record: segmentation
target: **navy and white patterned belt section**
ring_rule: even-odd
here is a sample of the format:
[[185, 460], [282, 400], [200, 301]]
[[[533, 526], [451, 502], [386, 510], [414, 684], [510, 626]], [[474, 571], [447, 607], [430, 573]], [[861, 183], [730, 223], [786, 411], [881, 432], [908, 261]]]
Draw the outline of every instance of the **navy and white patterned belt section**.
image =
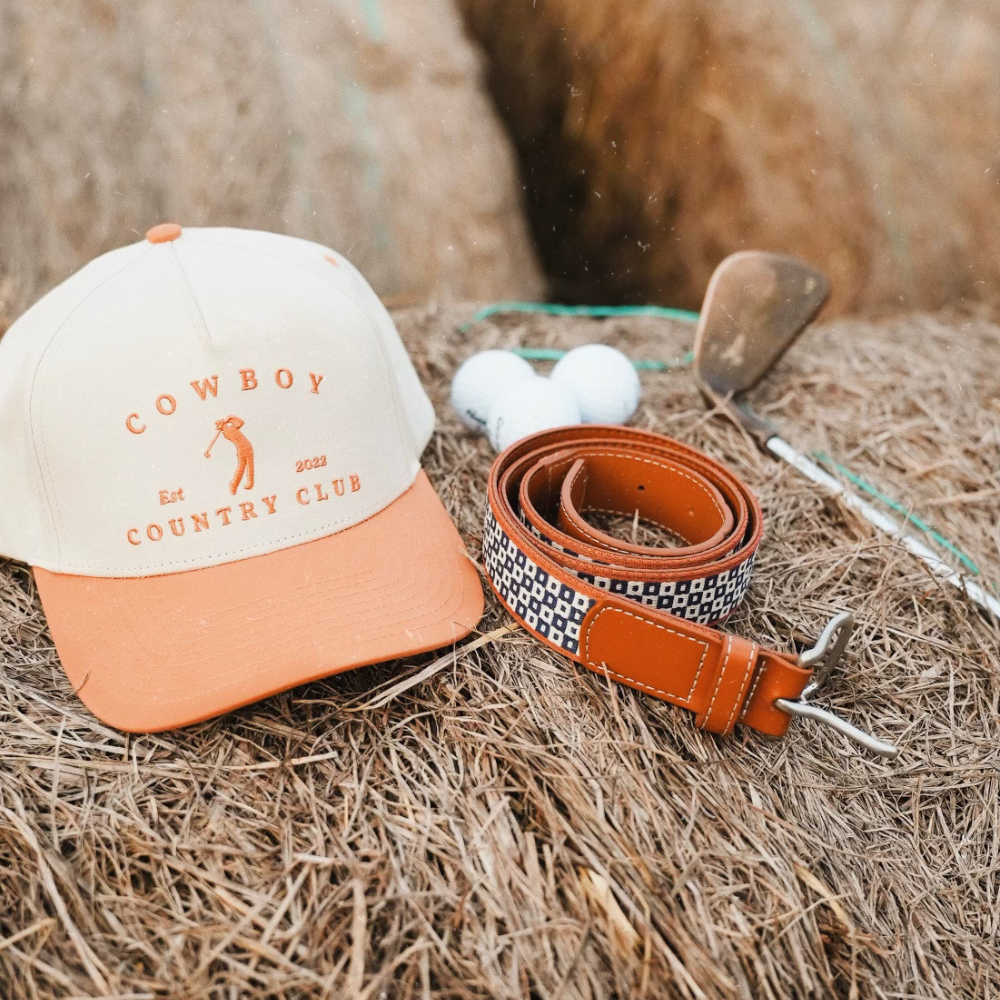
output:
[[[711, 624], [723, 621], [742, 601], [749, 584], [762, 526], [760, 506], [748, 487], [719, 463], [668, 437], [623, 428], [586, 426], [533, 435], [499, 456], [493, 469], [484, 532], [484, 563], [494, 589], [507, 608], [532, 632], [570, 654], [577, 654], [581, 621], [595, 602], [594, 588], [697, 623]], [[639, 518], [656, 525], [681, 543], [675, 548], [633, 546], [589, 526], [583, 515], [597, 511]], [[686, 488], [683, 496], [663, 496], [661, 491], [679, 483]], [[574, 498], [584, 500], [577, 509]]]

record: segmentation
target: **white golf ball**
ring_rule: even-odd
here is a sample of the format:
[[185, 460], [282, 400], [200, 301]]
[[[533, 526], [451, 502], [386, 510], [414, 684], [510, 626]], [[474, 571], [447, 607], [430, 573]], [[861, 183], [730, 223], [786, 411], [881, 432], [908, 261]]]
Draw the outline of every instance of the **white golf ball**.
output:
[[552, 380], [568, 389], [578, 405], [584, 423], [622, 424], [636, 412], [640, 396], [640, 380], [633, 364], [622, 352], [603, 344], [592, 344], [574, 348], [558, 361], [551, 374]]
[[510, 387], [495, 399], [489, 414], [487, 432], [491, 444], [498, 453], [517, 440], [538, 431], [581, 423], [579, 408], [568, 390], [547, 378], [536, 376]]
[[460, 366], [453, 379], [451, 388], [450, 401], [464, 424], [471, 429], [482, 431], [486, 429], [490, 407], [499, 394], [513, 385], [535, 376], [534, 369], [526, 360], [509, 351], [501, 350], [489, 350], [473, 355]]

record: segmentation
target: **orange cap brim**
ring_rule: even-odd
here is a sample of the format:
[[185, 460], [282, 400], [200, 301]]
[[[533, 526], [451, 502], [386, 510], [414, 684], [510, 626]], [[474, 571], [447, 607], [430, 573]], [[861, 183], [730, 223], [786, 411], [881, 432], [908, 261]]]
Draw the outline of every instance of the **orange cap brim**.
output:
[[59, 656], [71, 684], [89, 709], [104, 722], [131, 732], [154, 732], [198, 722], [292, 687], [348, 669], [442, 647], [470, 633], [483, 613], [483, 595], [478, 575], [458, 533], [422, 470], [411, 488], [387, 508], [358, 525], [323, 538], [261, 556], [182, 573], [142, 578], [83, 577], [35, 569], [37, 584]]

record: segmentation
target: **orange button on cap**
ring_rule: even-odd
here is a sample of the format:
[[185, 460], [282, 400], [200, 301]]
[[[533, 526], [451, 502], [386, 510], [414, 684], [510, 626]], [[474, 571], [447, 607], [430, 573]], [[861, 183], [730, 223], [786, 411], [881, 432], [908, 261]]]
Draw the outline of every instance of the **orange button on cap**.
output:
[[151, 243], [155, 244], [169, 242], [176, 239], [181, 235], [182, 227], [175, 223], [164, 223], [151, 227], [146, 234], [146, 239]]

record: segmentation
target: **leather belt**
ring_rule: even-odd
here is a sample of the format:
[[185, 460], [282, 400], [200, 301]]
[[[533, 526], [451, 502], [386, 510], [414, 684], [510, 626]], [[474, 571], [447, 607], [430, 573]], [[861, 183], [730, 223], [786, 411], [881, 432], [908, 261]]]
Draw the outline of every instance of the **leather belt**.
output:
[[[582, 425], [537, 433], [514, 444], [496, 459], [490, 476], [484, 538], [484, 563], [494, 591], [513, 616], [534, 636], [592, 670], [694, 712], [698, 727], [726, 735], [740, 722], [773, 737], [784, 735], [791, 721], [787, 703], [797, 705], [813, 674], [808, 658], [779, 652], [712, 627], [724, 621], [745, 596], [762, 530], [762, 512], [750, 488], [722, 465], [694, 449], [662, 435], [618, 426]], [[630, 544], [594, 527], [584, 515], [597, 512], [639, 517], [660, 527], [679, 543], [669, 548]], [[847, 639], [835, 643], [837, 657]]]

